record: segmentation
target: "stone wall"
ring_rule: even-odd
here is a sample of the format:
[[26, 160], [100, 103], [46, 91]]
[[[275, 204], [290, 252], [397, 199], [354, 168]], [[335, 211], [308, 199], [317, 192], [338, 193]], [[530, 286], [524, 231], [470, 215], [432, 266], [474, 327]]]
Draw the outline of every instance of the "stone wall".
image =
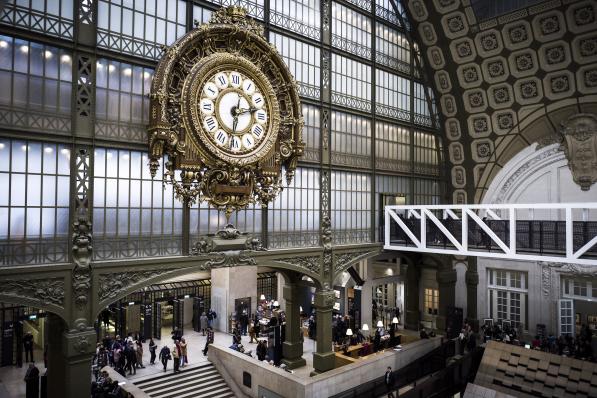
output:
[[[303, 378], [226, 348], [218, 345], [210, 345], [209, 359], [227, 381], [231, 388], [239, 398], [246, 397], [258, 397], [259, 386], [284, 397], [309, 398], [325, 398], [342, 392], [382, 376], [389, 365], [396, 371], [409, 363], [436, 348], [442, 343], [440, 338], [425, 340], [420, 340], [404, 346], [402, 352], [388, 351], [373, 356], [364, 361], [349, 365], [309, 378]], [[250, 388], [243, 385], [243, 372], [250, 373], [252, 382]]]

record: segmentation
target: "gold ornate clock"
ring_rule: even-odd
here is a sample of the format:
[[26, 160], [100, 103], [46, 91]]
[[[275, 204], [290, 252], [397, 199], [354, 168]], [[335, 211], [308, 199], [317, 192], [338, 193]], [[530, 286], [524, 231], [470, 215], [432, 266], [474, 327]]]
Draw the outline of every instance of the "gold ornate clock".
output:
[[166, 156], [164, 180], [174, 185], [176, 196], [190, 205], [198, 198], [226, 211], [228, 215], [254, 201], [264, 204], [275, 198], [282, 188], [282, 168], [286, 171], [287, 183], [292, 180], [298, 159], [303, 153], [302, 129], [303, 121], [296, 83], [275, 47], [265, 40], [261, 26], [247, 16], [243, 8], [229, 7], [216, 11], [208, 24], [202, 25], [185, 35], [167, 49], [156, 70], [150, 94], [150, 123], [148, 129], [150, 153], [150, 168], [153, 176], [157, 172], [161, 159]]

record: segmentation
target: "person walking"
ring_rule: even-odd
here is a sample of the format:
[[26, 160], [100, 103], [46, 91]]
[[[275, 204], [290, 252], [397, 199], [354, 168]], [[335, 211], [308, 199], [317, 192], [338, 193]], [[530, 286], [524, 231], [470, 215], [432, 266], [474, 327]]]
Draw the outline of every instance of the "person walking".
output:
[[143, 364], [143, 347], [141, 341], [136, 341], [136, 363], [137, 367], [144, 368], [145, 368]]
[[256, 337], [254, 324], [252, 322], [249, 326], [249, 329], [250, 343], [253, 343], [253, 340], [255, 340], [255, 343], [258, 343], [258, 341]]
[[137, 358], [135, 350], [132, 343], [128, 343], [125, 349], [124, 353], [126, 362], [125, 368], [125, 372], [127, 370], [129, 371], [129, 375], [134, 374], [136, 374], [136, 370]]
[[208, 326], [207, 331], [207, 337], [205, 346], [203, 351], [203, 355], [206, 356], [208, 351], [209, 344], [212, 344], [214, 341], [214, 334], [213, 330], [211, 326]]
[[39, 398], [39, 371], [37, 367], [36, 367], [34, 363], [30, 363], [25, 376], [24, 380], [26, 384], [26, 398]]
[[159, 359], [163, 365], [164, 371], [165, 373], [167, 368], [167, 364], [170, 359], [172, 359], [170, 350], [167, 345], [164, 345], [159, 354]]
[[34, 362], [33, 355], [33, 351], [34, 339], [33, 335], [29, 332], [27, 332], [23, 338], [23, 343], [25, 354], [26, 362]]
[[155, 364], [156, 354], [157, 345], [153, 340], [153, 338], [151, 338], [149, 344], [149, 349], [151, 357], [150, 358], [150, 364], [153, 365]]
[[187, 344], [184, 338], [182, 338], [179, 344], [180, 349], [181, 353], [180, 362], [180, 366], [183, 367], [187, 364], [188, 364], [187, 349]]
[[388, 370], [387, 368], [386, 373], [384, 376], [384, 381], [386, 384], [386, 388], [388, 391], [388, 398], [394, 398], [394, 387], [396, 383], [396, 377], [394, 377], [394, 373], [392, 373], [392, 367], [388, 366]]
[[203, 337], [204, 336], [208, 326], [208, 318], [205, 312], [204, 311], [200, 317], [200, 328], [202, 332]]
[[175, 373], [179, 372], [180, 360], [180, 347], [178, 341], [175, 341], [175, 345], [173, 346], [172, 353], [174, 369], [174, 373]]
[[392, 368], [388, 367], [386, 371], [384, 376], [384, 380], [388, 394], [388, 398], [394, 398], [394, 394], [393, 394], [395, 383], [395, 376], [393, 375]]

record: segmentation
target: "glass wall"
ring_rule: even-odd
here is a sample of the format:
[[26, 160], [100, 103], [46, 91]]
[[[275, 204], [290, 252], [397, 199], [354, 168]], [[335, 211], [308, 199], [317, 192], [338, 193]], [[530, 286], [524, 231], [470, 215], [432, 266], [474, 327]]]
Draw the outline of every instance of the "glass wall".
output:
[[96, 119], [95, 132], [97, 137], [112, 140], [121, 140], [129, 142], [137, 142], [145, 144], [147, 140], [146, 126], [149, 121], [149, 95], [153, 69], [107, 59], [99, 59], [96, 63]]
[[[147, 165], [147, 154], [139, 151], [97, 148], [94, 154], [95, 158], [93, 183], [94, 191], [93, 204], [94, 258], [98, 260], [175, 255], [181, 253], [182, 219], [182, 203], [174, 198], [172, 185], [163, 185], [159, 179], [152, 180]], [[164, 170], [158, 170], [158, 175], [162, 174]]]
[[70, 148], [65, 145], [50, 143], [42, 143], [37, 141], [4, 139], [0, 138], [0, 201], [0, 261], [0, 265], [17, 264], [36, 264], [68, 261], [70, 181]]
[[30, 131], [37, 133], [46, 132], [57, 134], [69, 134], [71, 129], [72, 58], [69, 51], [25, 40], [0, 35], [0, 100], [0, 126]]
[[[68, 260], [69, 201], [57, 201], [69, 190], [60, 189], [59, 183], [70, 187], [70, 166], [59, 170], [58, 164], [74, 142], [92, 146], [94, 260], [176, 255], [182, 252], [182, 235], [188, 235], [192, 246], [199, 236], [223, 228], [227, 221], [221, 213], [203, 203], [191, 207], [188, 232], [182, 230], [182, 208], [169, 186], [162, 186], [160, 169], [155, 180], [150, 177], [146, 158], [149, 88], [163, 45], [169, 45], [193, 27], [193, 20], [204, 24], [220, 6], [240, 5], [261, 23], [267, 22], [267, 39], [277, 47], [298, 84], [303, 113], [305, 150], [293, 181], [267, 209], [252, 205], [229, 220], [245, 231], [268, 238], [270, 248], [319, 246], [321, 170], [329, 152], [332, 167], [330, 201], [335, 244], [346, 244], [375, 241], [382, 208], [381, 194], [404, 196], [406, 203], [438, 203], [442, 189], [437, 123], [433, 120], [437, 112], [433, 96], [413, 61], [413, 51], [405, 33], [409, 21], [402, 27], [388, 0], [354, 0], [323, 2], [316, 0], [170, 0], [98, 0], [96, 49], [86, 47], [73, 40], [75, 14], [79, 6], [74, 0], [22, 1], [12, 0], [0, 14], [0, 25], [30, 29], [25, 38], [15, 30], [13, 36], [0, 36], [0, 138], [9, 156], [33, 156], [38, 147], [46, 160], [46, 146], [54, 152], [56, 168], [42, 166], [40, 172], [15, 168], [13, 163], [2, 164], [1, 174], [13, 188], [14, 181], [40, 181], [40, 190], [50, 189], [44, 179], [55, 182], [54, 203], [21, 201], [14, 190], [6, 194], [0, 206], [10, 221], [0, 236], [7, 263], [39, 263]], [[81, 99], [92, 105], [91, 127], [82, 123], [75, 129]], [[72, 62], [76, 53], [91, 57], [91, 71], [78, 71], [85, 66]], [[55, 214], [52, 234], [42, 218], [50, 212]], [[329, 26], [322, 25], [323, 8], [328, 4]], [[39, 230], [28, 223], [39, 218]], [[24, 136], [22, 141], [12, 141], [13, 136]], [[18, 153], [22, 145], [33, 148]], [[42, 243], [52, 241], [51, 251]]]

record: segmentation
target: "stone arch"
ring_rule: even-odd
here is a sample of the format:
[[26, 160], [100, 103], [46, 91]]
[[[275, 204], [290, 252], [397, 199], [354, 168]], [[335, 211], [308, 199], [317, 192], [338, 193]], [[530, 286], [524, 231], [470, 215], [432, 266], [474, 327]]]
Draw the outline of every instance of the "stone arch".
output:
[[53, 314], [61, 318], [64, 322], [68, 323], [68, 319], [67, 312], [64, 308], [56, 305], [43, 303], [39, 300], [26, 297], [21, 297], [13, 296], [5, 294], [0, 294], [0, 302], [22, 306], [28, 306], [40, 309]]
[[[125, 297], [130, 294], [143, 288], [172, 278], [198, 272], [210, 272], [211, 268], [207, 266], [208, 260], [202, 259], [196, 263], [191, 263], [183, 267], [171, 268], [162, 267], [138, 269], [131, 268], [119, 271], [115, 278], [114, 269], [106, 270], [99, 268], [93, 268], [93, 281], [92, 294], [98, 299], [93, 301], [92, 315], [96, 318], [103, 308]], [[316, 288], [321, 289], [322, 285], [319, 274], [315, 272], [315, 266], [320, 264], [320, 255], [303, 258], [304, 264], [312, 264], [314, 269], [310, 269], [305, 265], [298, 265], [294, 262], [301, 257], [295, 257], [291, 259], [269, 260], [260, 261], [257, 256], [257, 264], [242, 264], [236, 266], [253, 265], [268, 267], [284, 272], [293, 272], [310, 277], [314, 281]]]
[[40, 279], [26, 279], [20, 278], [15, 275], [11, 275], [0, 279], [1, 290], [0, 288], [0, 302], [10, 303], [11, 304], [35, 307], [57, 315], [66, 322], [68, 322], [70, 307], [70, 303], [67, 299], [67, 285], [64, 277], [48, 277]]
[[587, 102], [579, 104], [576, 99], [565, 99], [559, 101], [555, 101], [548, 106], [543, 106], [526, 114], [501, 140], [496, 140], [494, 152], [488, 163], [477, 165], [477, 171], [480, 166], [479, 176], [476, 180], [476, 190], [475, 197], [477, 203], [488, 203], [484, 198], [488, 189], [502, 168], [519, 153], [533, 144], [547, 145], [559, 142], [561, 123], [572, 115], [584, 112], [597, 113], [597, 100]]
[[376, 256], [381, 251], [378, 249], [364, 252], [363, 251], [334, 254], [335, 270], [334, 268], [333, 280], [337, 280], [338, 276], [347, 270], [353, 265], [363, 260]]
[[534, 144], [517, 153], [496, 175], [483, 198], [483, 203], [539, 203], [550, 202], [554, 203], [569, 202], [589, 202], [594, 200], [594, 193], [590, 191], [582, 191], [580, 186], [574, 183], [564, 152], [559, 148], [559, 144], [553, 144], [540, 148], [538, 144]]

